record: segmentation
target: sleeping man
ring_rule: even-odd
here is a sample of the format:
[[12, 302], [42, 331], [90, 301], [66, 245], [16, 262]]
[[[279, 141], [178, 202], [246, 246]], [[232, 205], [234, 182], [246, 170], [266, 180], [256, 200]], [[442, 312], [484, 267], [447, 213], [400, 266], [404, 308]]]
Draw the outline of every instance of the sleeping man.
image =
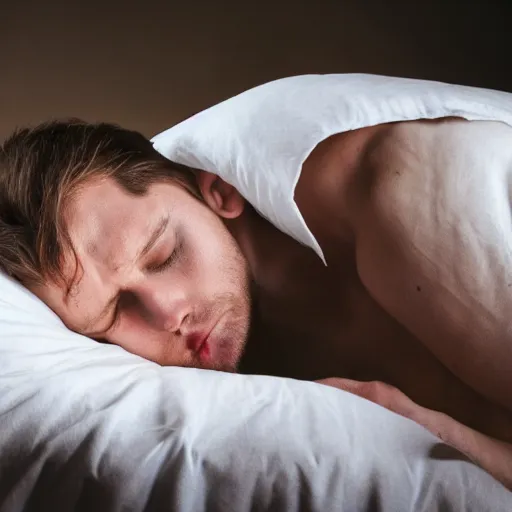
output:
[[[294, 195], [298, 208], [322, 248], [327, 266], [311, 251], [261, 217], [233, 186], [214, 174], [175, 164], [160, 155], [142, 135], [107, 124], [89, 124], [75, 120], [54, 122], [14, 133], [0, 150], [0, 268], [24, 284], [53, 309], [70, 329], [97, 340], [115, 344], [158, 364], [266, 374], [316, 380], [361, 395], [421, 424], [471, 458], [512, 488], [512, 288], [510, 230], [510, 195], [512, 191], [512, 128], [497, 122], [469, 121], [453, 118], [380, 124], [335, 135], [321, 142], [305, 161]], [[444, 163], [454, 156], [443, 152], [447, 139], [458, 151], [458, 161], [482, 161], [480, 148], [497, 148], [504, 164], [493, 174], [486, 173], [483, 161], [480, 173], [450, 175]], [[496, 225], [494, 212], [506, 212], [504, 224]]]

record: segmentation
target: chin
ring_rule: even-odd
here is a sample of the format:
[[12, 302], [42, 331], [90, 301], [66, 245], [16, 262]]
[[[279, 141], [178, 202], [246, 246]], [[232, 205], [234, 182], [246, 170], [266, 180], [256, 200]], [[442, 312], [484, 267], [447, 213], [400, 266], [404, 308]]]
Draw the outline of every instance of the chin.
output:
[[223, 339], [219, 340], [212, 355], [214, 356], [210, 362], [212, 368], [210, 369], [232, 373], [236, 373], [237, 371], [239, 362], [241, 358], [243, 343], [238, 340], [228, 339]]
[[236, 373], [247, 341], [249, 321], [248, 317], [236, 315], [235, 318], [227, 319], [215, 338], [212, 340], [211, 349], [211, 362], [215, 369], [231, 373]]
[[234, 330], [228, 330], [229, 334], [223, 333], [211, 341], [208, 352], [205, 357], [201, 362], [205, 366], [213, 370], [221, 371], [231, 373], [236, 373], [238, 369], [239, 364], [245, 343], [245, 338], [242, 336], [235, 336]]

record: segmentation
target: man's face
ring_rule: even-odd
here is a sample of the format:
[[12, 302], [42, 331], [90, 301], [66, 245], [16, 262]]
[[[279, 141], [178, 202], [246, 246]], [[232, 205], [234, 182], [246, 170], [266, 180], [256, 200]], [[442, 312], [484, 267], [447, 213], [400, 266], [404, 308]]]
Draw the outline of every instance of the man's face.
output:
[[[137, 197], [129, 194], [111, 179], [89, 183], [81, 189], [66, 212], [65, 222], [84, 274], [67, 296], [65, 288], [50, 282], [34, 290], [61, 318], [69, 328], [93, 338], [102, 339], [120, 346], [131, 352], [163, 365], [187, 366], [234, 371], [241, 356], [249, 328], [250, 308], [249, 282], [247, 265], [235, 241], [219, 217], [178, 185], [162, 183], [152, 185], [145, 196]], [[64, 269], [75, 270], [70, 257], [65, 260]]]

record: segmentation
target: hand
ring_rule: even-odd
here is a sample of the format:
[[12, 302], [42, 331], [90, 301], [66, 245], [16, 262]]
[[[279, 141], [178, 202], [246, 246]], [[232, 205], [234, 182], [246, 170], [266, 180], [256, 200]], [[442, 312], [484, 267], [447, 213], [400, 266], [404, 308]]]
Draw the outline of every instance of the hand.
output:
[[504, 484], [508, 489], [512, 490], [512, 445], [484, 435], [458, 422], [445, 414], [422, 407], [415, 403], [397, 388], [380, 381], [363, 382], [339, 378], [328, 378], [317, 381], [318, 383], [330, 386], [352, 393], [375, 403], [407, 418], [419, 424], [446, 443], [463, 453], [469, 458]]

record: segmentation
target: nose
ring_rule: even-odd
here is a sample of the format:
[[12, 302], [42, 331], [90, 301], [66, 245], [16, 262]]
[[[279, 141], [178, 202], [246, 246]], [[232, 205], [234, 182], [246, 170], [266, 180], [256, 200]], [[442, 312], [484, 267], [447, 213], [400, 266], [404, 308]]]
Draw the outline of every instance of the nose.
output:
[[178, 332], [183, 325], [191, 311], [191, 307], [184, 291], [175, 286], [172, 287], [166, 286], [162, 283], [146, 283], [133, 290], [136, 297], [141, 317], [153, 328], [161, 331], [172, 332]]

